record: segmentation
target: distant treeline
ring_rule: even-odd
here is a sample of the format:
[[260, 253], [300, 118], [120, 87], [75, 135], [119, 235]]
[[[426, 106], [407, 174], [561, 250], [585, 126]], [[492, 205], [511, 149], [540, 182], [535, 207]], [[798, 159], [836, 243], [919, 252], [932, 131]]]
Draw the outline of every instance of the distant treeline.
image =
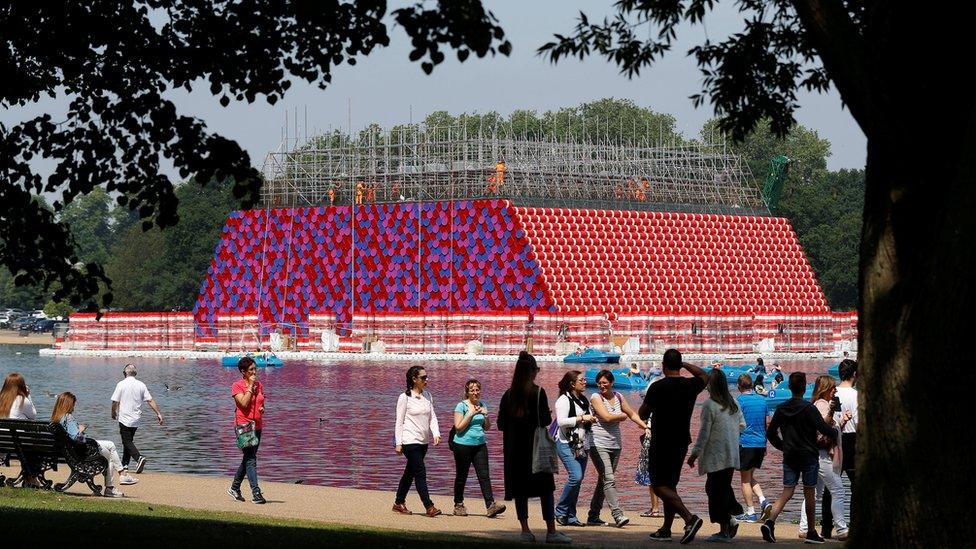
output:
[[[114, 205], [114, 199], [100, 188], [72, 202], [60, 213], [60, 219], [71, 226], [81, 260], [102, 262], [113, 283], [114, 307], [123, 310], [191, 310], [209, 265], [227, 215], [237, 207], [227, 183], [211, 183], [204, 188], [190, 180], [177, 187], [180, 223], [164, 231], [153, 228], [145, 232], [136, 213]], [[791, 159], [790, 171], [776, 215], [789, 218], [833, 309], [852, 310], [857, 303], [858, 252], [865, 181], [863, 169], [831, 171], [825, 167], [831, 144], [807, 128], [798, 125], [784, 138], [775, 138], [768, 123], [760, 125], [742, 144], [728, 143], [731, 150], [741, 155], [753, 174], [753, 184], [761, 189], [771, 158], [783, 154]], [[441, 110], [430, 114], [424, 123], [443, 127], [464, 124], [473, 131], [493, 127], [523, 135], [587, 136], [616, 138], [624, 142], [681, 143], [690, 140], [675, 131], [675, 117], [642, 108], [627, 100], [605, 99], [591, 103], [545, 112], [518, 110], [506, 117], [494, 112], [452, 115]], [[44, 309], [51, 314], [64, 314], [68, 307], [50, 301], [50, 293], [34, 287], [15, 287], [11, 273], [0, 269], [0, 306]], [[714, 141], [719, 134], [715, 120], [706, 123], [697, 139]], [[362, 132], [378, 131], [379, 126], [371, 125]], [[321, 139], [339, 139], [338, 134]]]

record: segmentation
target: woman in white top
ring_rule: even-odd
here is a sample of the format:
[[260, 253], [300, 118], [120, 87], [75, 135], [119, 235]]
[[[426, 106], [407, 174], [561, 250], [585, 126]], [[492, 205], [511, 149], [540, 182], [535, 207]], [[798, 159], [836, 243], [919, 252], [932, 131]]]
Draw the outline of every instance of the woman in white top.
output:
[[605, 499], [609, 507], [616, 527], [622, 527], [629, 523], [629, 519], [625, 517], [619, 505], [618, 493], [615, 486], [615, 478], [622, 445], [620, 423], [630, 419], [644, 431], [648, 426], [639, 418], [637, 413], [621, 395], [613, 391], [614, 376], [610, 370], [604, 369], [597, 374], [596, 379], [599, 392], [592, 395], [590, 401], [592, 409], [598, 420], [592, 427], [592, 442], [589, 453], [599, 477], [591, 500], [587, 525], [606, 525], [599, 515]]
[[[36, 420], [36, 410], [30, 398], [30, 392], [25, 380], [20, 373], [12, 373], [7, 375], [0, 392], [0, 418]], [[39, 478], [41, 470], [29, 453], [25, 457], [25, 463], [21, 464], [22, 470], [21, 475], [12, 482], [16, 483], [22, 480], [24, 486], [45, 487]]]
[[[835, 443], [842, 439], [840, 434], [832, 441], [818, 434], [819, 458], [819, 470], [816, 491], [816, 501], [821, 499], [825, 486], [831, 493], [830, 510], [837, 539], [842, 541], [848, 538], [848, 526], [844, 514], [844, 502], [846, 498], [846, 492], [840, 476], [843, 460], [842, 447]], [[821, 375], [816, 379], [811, 399], [825, 421], [834, 428], [842, 431], [852, 416], [849, 411], [835, 416], [837, 410], [833, 409], [831, 403], [836, 393], [836, 382], [830, 375]], [[800, 532], [806, 534], [808, 523], [806, 513], [801, 513]], [[824, 524], [824, 531], [832, 526]]]
[[576, 507], [582, 481], [584, 477], [588, 453], [592, 439], [591, 428], [596, 419], [590, 412], [588, 401], [583, 395], [586, 385], [585, 376], [579, 371], [566, 372], [559, 384], [560, 395], [555, 403], [556, 415], [556, 442], [557, 452], [567, 471], [567, 479], [561, 496], [555, 508], [556, 523], [566, 526], [583, 526], [577, 517]]
[[442, 513], [434, 505], [429, 496], [424, 459], [428, 449], [428, 442], [432, 439], [435, 446], [439, 444], [441, 439], [437, 420], [429, 394], [426, 390], [428, 378], [425, 368], [413, 365], [406, 373], [406, 391], [400, 394], [397, 402], [395, 432], [396, 454], [406, 456], [407, 463], [398, 487], [393, 511], [401, 514], [412, 515], [405, 505], [405, 499], [411, 483], [415, 482], [418, 494], [423, 502], [428, 517], [434, 517]]
[[743, 414], [736, 401], [729, 393], [727, 376], [718, 368], [709, 373], [707, 387], [710, 397], [702, 405], [699, 434], [687, 462], [690, 468], [699, 459], [699, 475], [707, 475], [705, 490], [707, 495], [710, 521], [720, 525], [720, 531], [707, 539], [711, 542], [727, 542], [736, 536], [738, 525], [733, 517], [743, 513], [742, 506], [737, 500], [732, 487], [733, 472], [740, 467], [739, 452], [740, 433], [746, 426]]
[[18, 373], [11, 373], [6, 377], [2, 389], [0, 389], [0, 417], [4, 417], [12, 419], [17, 419], [36, 420], [36, 409], [30, 397], [30, 391], [22, 375]]

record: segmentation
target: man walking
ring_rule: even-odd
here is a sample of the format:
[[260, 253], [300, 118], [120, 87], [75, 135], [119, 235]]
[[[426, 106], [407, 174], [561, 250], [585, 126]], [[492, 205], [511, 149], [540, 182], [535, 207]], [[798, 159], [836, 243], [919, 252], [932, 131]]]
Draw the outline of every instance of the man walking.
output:
[[837, 439], [836, 431], [826, 423], [813, 403], [803, 399], [806, 386], [806, 375], [801, 372], [790, 373], [788, 384], [793, 397], [777, 407], [767, 429], [767, 438], [772, 445], [783, 452], [783, 491], [773, 506], [769, 518], [760, 527], [763, 538], [769, 542], [775, 542], [775, 521], [794, 494], [796, 486], [802, 476], [804, 500], [808, 527], [805, 543], [823, 544], [825, 539], [817, 533], [815, 526], [815, 501], [819, 470], [819, 449], [817, 445], [817, 433], [821, 434], [830, 439]]
[[[680, 543], [684, 544], [692, 542], [703, 523], [702, 519], [692, 513], [686, 508], [676, 490], [684, 460], [691, 442], [690, 425], [691, 417], [697, 397], [705, 388], [706, 373], [698, 366], [683, 363], [680, 352], [675, 349], [668, 349], [663, 356], [663, 378], [649, 386], [639, 413], [640, 418], [644, 421], [651, 417], [651, 440], [648, 455], [648, 468], [654, 493], [662, 499], [664, 510], [664, 522], [661, 528], [650, 535], [650, 539], [656, 541], [671, 541], [671, 526], [677, 513], [686, 523]], [[682, 366], [695, 377], [687, 378], [681, 375]]]
[[[766, 398], [753, 392], [753, 382], [749, 374], [741, 374], [736, 382], [739, 390], [738, 402], [746, 423], [746, 427], [739, 436], [740, 474], [745, 513], [737, 517], [737, 520], [745, 522], [763, 522], [768, 518], [773, 504], [766, 499], [760, 486], [755, 478], [755, 471], [761, 467], [766, 453], [766, 425], [768, 417]], [[759, 514], [753, 504], [754, 495], [759, 504]]]
[[148, 459], [141, 455], [133, 440], [140, 420], [143, 402], [147, 402], [156, 414], [158, 422], [161, 426], [164, 418], [145, 384], [136, 379], [137, 372], [134, 364], [126, 364], [123, 370], [123, 380], [117, 384], [112, 396], [112, 419], [119, 420], [119, 428], [123, 446], [122, 465], [122, 476], [119, 483], [125, 485], [134, 484], [139, 481], [128, 474], [128, 466], [132, 458], [136, 460], [135, 473], [141, 473]]

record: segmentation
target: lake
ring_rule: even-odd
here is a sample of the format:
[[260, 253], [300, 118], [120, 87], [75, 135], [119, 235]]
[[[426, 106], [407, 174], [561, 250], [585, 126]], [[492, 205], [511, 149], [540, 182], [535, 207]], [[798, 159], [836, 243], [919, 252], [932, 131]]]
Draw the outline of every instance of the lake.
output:
[[[394, 491], [406, 461], [394, 453], [393, 437], [396, 396], [405, 389], [404, 373], [409, 366], [419, 363], [427, 368], [433, 400], [444, 438], [450, 429], [453, 409], [462, 396], [465, 381], [474, 377], [482, 382], [484, 400], [494, 418], [500, 396], [509, 386], [513, 364], [455, 360], [424, 363], [406, 360], [386, 362], [340, 361], [332, 362], [288, 361], [283, 368], [258, 371], [266, 392], [265, 425], [258, 460], [259, 477], [265, 480]], [[78, 399], [75, 415], [95, 438], [113, 440], [122, 452], [117, 423], [111, 419], [111, 395], [127, 360], [138, 366], [138, 379], [146, 383], [165, 416], [164, 425], [159, 426], [147, 405], [135, 442], [149, 460], [147, 470], [220, 476], [231, 477], [241, 459], [233, 435], [234, 404], [229, 388], [241, 376], [236, 368], [223, 368], [217, 360], [87, 358], [38, 356], [38, 346], [0, 345], [0, 375], [19, 371], [28, 381], [39, 416], [49, 417], [58, 392], [72, 391]], [[641, 430], [631, 422], [623, 423], [624, 447], [617, 478], [622, 508], [633, 517], [649, 507], [647, 488], [634, 483]], [[446, 441], [427, 453], [428, 482], [434, 494], [453, 494], [454, 461]], [[704, 478], [685, 466], [679, 491], [693, 512], [707, 518]], [[756, 475], [768, 498], [779, 496], [782, 478], [781, 454], [770, 447], [763, 467]], [[493, 486], [498, 500], [503, 496], [501, 433], [488, 432]], [[545, 388], [553, 405], [559, 379], [570, 368], [561, 363], [542, 363], [537, 382]], [[816, 375], [824, 373], [832, 361], [779, 361], [785, 372], [803, 371]], [[596, 479], [595, 468], [589, 463], [578, 509], [583, 520]], [[469, 474], [466, 503], [476, 510], [483, 504], [473, 469]], [[632, 406], [639, 407], [642, 396], [636, 392], [624, 392]], [[787, 518], [794, 518], [801, 502], [798, 495], [788, 508]], [[556, 476], [557, 496], [566, 477], [564, 471]], [[413, 489], [407, 505], [421, 507]], [[698, 411], [692, 419], [692, 437], [698, 432]], [[737, 474], [733, 481], [736, 494], [740, 494]]]

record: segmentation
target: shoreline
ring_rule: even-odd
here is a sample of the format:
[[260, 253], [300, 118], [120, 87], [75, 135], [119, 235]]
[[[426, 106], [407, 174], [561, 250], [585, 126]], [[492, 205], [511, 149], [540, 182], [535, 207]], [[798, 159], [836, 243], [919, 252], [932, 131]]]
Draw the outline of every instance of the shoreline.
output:
[[[517, 355], [478, 355], [443, 353], [425, 353], [409, 354], [297, 351], [280, 351], [273, 354], [284, 360], [303, 360], [327, 362], [341, 360], [368, 361], [458, 361], [511, 362], [517, 359]], [[126, 357], [194, 359], [219, 359], [227, 355], [236, 355], [240, 353], [219, 351], [138, 350], [90, 350], [43, 348], [38, 351], [41, 356], [71, 357]], [[682, 352], [682, 357], [692, 361], [708, 361], [717, 359], [739, 361], [753, 361], [760, 356], [765, 360], [799, 360], [842, 359], [842, 354], [838, 352], [794, 353], [778, 353], [774, 352], [735, 354]], [[619, 364], [608, 365], [612, 368], [622, 368], [631, 362], [661, 361], [663, 354], [652, 353], [622, 355]], [[538, 362], [562, 362], [565, 355], [534, 355]], [[595, 366], [599, 364], [583, 364], [580, 366]], [[851, 357], [856, 359], [856, 353], [851, 352]]]
[[0, 345], [54, 345], [54, 336], [49, 333], [31, 333], [25, 336], [20, 336], [18, 331], [12, 330], [0, 330]]
[[[390, 511], [395, 492], [261, 481], [262, 490], [269, 504], [260, 505], [232, 500], [226, 493], [231, 477], [185, 474], [146, 472], [138, 476], [139, 484], [122, 487], [127, 501], [162, 505], [213, 512], [229, 512], [280, 518], [288, 518], [349, 526], [416, 532], [434, 532], [513, 542], [519, 541], [519, 529], [513, 502], [504, 502], [509, 508], [497, 518], [489, 519], [483, 515], [483, 503], [476, 487], [468, 487], [466, 502], [470, 515], [466, 517], [454, 517], [452, 496], [430, 495], [444, 515], [432, 519], [422, 515], [402, 516]], [[646, 547], [649, 542], [647, 535], [661, 526], [662, 518], [640, 518], [640, 508], [628, 511], [631, 523], [623, 529], [607, 527], [558, 528], [573, 539], [575, 546], [604, 547]], [[743, 523], [735, 541], [736, 547], [766, 547], [757, 524]], [[536, 500], [529, 500], [529, 522], [534, 534], [544, 541], [545, 529]], [[801, 541], [794, 536], [795, 526], [784, 522], [778, 530], [780, 545], [801, 545]], [[694, 509], [706, 522], [691, 546], [706, 546], [705, 539], [717, 528], [707, 522], [707, 509]], [[76, 497], [93, 497], [85, 484], [75, 484], [66, 493]], [[412, 487], [407, 499], [407, 506], [416, 512], [421, 508], [416, 491]], [[48, 471], [47, 479], [58, 482], [67, 477], [68, 468], [63, 466], [59, 472]], [[15, 461], [13, 467], [0, 467], [0, 473], [9, 476], [18, 468]], [[246, 481], [242, 491], [246, 497], [250, 495]], [[679, 530], [681, 522], [679, 518], [675, 525]], [[263, 462], [259, 458], [259, 474]], [[99, 475], [95, 482], [104, 482]], [[263, 466], [272, 466], [266, 460]]]

